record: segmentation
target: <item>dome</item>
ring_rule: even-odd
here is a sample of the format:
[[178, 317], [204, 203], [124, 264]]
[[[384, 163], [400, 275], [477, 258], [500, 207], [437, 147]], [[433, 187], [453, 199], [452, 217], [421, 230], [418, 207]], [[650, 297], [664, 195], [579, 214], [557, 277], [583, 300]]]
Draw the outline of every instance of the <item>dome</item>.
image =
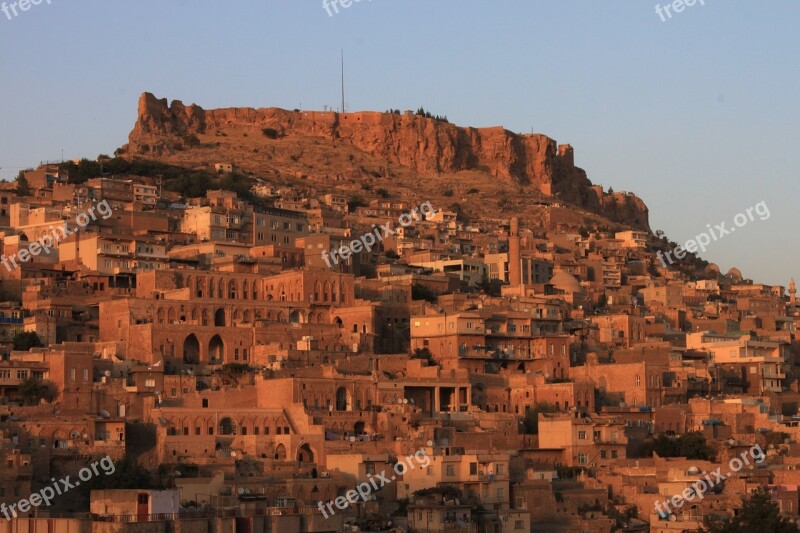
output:
[[727, 272], [726, 276], [729, 278], [738, 280], [742, 280], [743, 278], [741, 271], [737, 268], [733, 267]]
[[549, 283], [554, 286], [554, 287], [567, 293], [582, 293], [582, 288], [579, 282], [575, 277], [568, 273], [561, 270], [552, 277]]
[[720, 274], [720, 270], [718, 266], [714, 263], [710, 263], [705, 267], [705, 272], [709, 273]]

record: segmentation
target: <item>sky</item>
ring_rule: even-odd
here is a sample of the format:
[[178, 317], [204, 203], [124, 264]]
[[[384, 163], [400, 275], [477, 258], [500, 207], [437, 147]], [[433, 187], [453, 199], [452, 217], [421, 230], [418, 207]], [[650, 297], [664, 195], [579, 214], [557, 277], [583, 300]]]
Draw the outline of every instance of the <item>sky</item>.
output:
[[734, 266], [757, 282], [787, 285], [790, 277], [800, 277], [800, 254], [797, 210], [800, 126], [800, 1], [699, 0], [678, 12], [655, 0], [557, 0], [364, 0], [326, 9], [321, 0], [239, 0], [232, 2], [197, 0], [43, 0], [23, 11], [6, 0], [8, 15], [0, 11], [0, 178], [13, 179], [21, 168], [55, 160], [110, 154], [126, 141], [135, 121], [138, 96], [145, 91], [207, 108], [240, 106], [316, 109], [340, 105], [339, 54], [344, 49], [347, 111], [424, 108], [466, 127], [504, 126], [511, 131], [542, 133], [574, 147], [576, 162], [595, 184], [636, 193], [649, 205], [651, 229], [661, 231], [680, 244], [723, 222], [731, 229], [735, 216], [763, 202], [770, 216], [758, 216], [708, 245], [702, 257], [719, 265], [723, 272]]

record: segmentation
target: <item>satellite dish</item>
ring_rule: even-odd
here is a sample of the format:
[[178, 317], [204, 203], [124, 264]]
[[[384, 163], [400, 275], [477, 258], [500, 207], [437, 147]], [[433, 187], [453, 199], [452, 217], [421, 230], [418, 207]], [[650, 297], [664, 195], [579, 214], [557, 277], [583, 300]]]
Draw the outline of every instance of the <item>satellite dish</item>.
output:
[[103, 417], [105, 418], [109, 418], [110, 416], [110, 414], [105, 410], [101, 410], [99, 414]]

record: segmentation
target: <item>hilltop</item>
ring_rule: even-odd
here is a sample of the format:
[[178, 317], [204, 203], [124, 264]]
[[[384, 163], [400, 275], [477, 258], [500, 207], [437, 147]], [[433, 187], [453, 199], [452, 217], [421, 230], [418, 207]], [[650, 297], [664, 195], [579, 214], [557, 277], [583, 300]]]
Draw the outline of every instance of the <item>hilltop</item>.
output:
[[127, 144], [117, 151], [125, 158], [154, 160], [195, 169], [212, 169], [217, 162], [234, 163], [242, 173], [274, 182], [298, 186], [299, 181], [312, 188], [354, 194], [364, 189], [381, 188], [393, 196], [434, 201], [438, 205], [456, 205], [466, 213], [487, 214], [487, 209], [497, 206], [499, 219], [513, 214], [529, 220], [539, 217], [542, 205], [573, 207], [573, 218], [584, 219], [587, 226], [627, 226], [650, 231], [646, 204], [632, 193], [606, 192], [589, 180], [585, 171], [575, 166], [573, 148], [540, 134], [517, 134], [501, 127], [483, 128], [460, 127], [439, 119], [408, 113], [306, 111], [271, 108], [230, 108], [206, 110], [195, 104], [187, 106], [178, 100], [159, 99], [147, 92], [139, 98], [137, 119]]

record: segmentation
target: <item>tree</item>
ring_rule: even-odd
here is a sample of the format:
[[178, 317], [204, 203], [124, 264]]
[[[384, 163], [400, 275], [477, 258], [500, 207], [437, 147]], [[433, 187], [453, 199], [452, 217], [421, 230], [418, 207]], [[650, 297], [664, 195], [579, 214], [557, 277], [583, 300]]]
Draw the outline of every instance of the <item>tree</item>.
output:
[[755, 531], [760, 531], [774, 533], [800, 533], [800, 528], [793, 522], [786, 518], [782, 517], [778, 505], [772, 502], [770, 494], [762, 489], [757, 489], [748, 500], [743, 500], [743, 505], [741, 511], [737, 516], [721, 521], [711, 521], [707, 523], [710, 529], [701, 529], [705, 533], [749, 533]]
[[554, 405], [544, 402], [538, 402], [531, 410], [527, 412], [523, 421], [524, 433], [528, 435], [533, 435], [538, 434], [538, 417], [539, 413], [551, 413], [558, 412], [558, 408]]
[[501, 296], [502, 291], [501, 287], [505, 284], [503, 282], [497, 279], [489, 280], [487, 275], [484, 271], [481, 282], [476, 286], [486, 294], [490, 296], [497, 297]]
[[52, 382], [33, 377], [29, 377], [20, 384], [18, 391], [20, 396], [24, 399], [25, 403], [32, 404], [38, 403], [40, 399], [44, 399], [49, 402], [54, 398], [55, 386]]
[[20, 171], [16, 180], [17, 187], [16, 188], [16, 194], [20, 196], [29, 196], [30, 192], [29, 184], [25, 175], [24, 171]]
[[12, 342], [14, 350], [23, 351], [28, 351], [32, 348], [42, 347], [43, 346], [38, 336], [35, 332], [22, 332], [15, 335]]
[[646, 455], [651, 455], [654, 451], [661, 457], [684, 457], [688, 459], [703, 460], [714, 460], [715, 454], [714, 450], [708, 446], [706, 439], [700, 432], [691, 432], [676, 438], [662, 435], [656, 439], [645, 444], [644, 449]]
[[424, 300], [433, 303], [437, 303], [437, 297], [435, 293], [428, 287], [424, 285], [418, 284], [414, 284], [412, 287], [412, 300]]
[[359, 196], [352, 196], [348, 201], [348, 210], [351, 212], [355, 211], [359, 207], [363, 207], [367, 205], [365, 201]]
[[87, 501], [89, 492], [93, 490], [120, 489], [154, 489], [159, 487], [154, 483], [152, 474], [158, 473], [156, 471], [152, 472], [131, 458], [126, 458], [114, 462], [114, 469], [113, 473], [102, 472], [106, 475], [93, 476], [86, 484], [82, 482], [79, 490], [85, 494]]
[[423, 359], [429, 362], [433, 362], [433, 356], [428, 348], [418, 348], [414, 350], [414, 353], [409, 357], [412, 359]]

